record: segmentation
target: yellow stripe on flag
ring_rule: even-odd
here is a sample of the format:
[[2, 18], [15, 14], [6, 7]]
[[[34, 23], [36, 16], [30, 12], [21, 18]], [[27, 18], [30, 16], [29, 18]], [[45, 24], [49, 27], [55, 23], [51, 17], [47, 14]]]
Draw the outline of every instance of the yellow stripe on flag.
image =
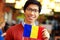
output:
[[30, 38], [37, 38], [38, 36], [38, 26], [32, 26]]

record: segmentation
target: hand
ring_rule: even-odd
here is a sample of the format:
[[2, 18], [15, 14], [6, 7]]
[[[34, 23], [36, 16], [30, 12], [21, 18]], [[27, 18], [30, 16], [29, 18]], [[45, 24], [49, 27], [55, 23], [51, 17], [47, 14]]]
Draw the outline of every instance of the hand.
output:
[[4, 33], [0, 36], [4, 37], [6, 34], [7, 33]]
[[45, 40], [49, 40], [50, 36], [47, 30], [45, 28], [42, 33], [43, 39]]

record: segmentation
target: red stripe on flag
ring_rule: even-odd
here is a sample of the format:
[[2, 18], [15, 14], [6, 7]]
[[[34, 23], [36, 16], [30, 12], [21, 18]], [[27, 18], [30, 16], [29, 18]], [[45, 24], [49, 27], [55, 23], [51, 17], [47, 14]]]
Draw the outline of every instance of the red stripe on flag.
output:
[[45, 28], [43, 27], [39, 27], [38, 34], [38, 38], [39, 40], [43, 40], [42, 32], [44, 31], [41, 31]]

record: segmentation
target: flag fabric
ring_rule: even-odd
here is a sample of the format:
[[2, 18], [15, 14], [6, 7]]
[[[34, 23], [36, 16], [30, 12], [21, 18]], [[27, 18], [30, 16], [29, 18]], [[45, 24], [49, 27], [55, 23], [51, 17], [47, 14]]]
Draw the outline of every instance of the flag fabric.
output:
[[26, 37], [33, 38], [37, 39], [41, 37], [40, 35], [40, 33], [41, 35], [40, 30], [41, 32], [40, 27], [33, 25], [26, 24], [24, 25], [24, 29], [23, 36]]
[[32, 26], [30, 37], [31, 38], [37, 38], [38, 36], [38, 26]]
[[38, 32], [38, 39], [43, 40], [44, 40], [42, 37], [43, 30], [46, 28], [40, 26]]
[[32, 25], [26, 24], [24, 26], [24, 31], [23, 36], [26, 37], [30, 37], [31, 29]]

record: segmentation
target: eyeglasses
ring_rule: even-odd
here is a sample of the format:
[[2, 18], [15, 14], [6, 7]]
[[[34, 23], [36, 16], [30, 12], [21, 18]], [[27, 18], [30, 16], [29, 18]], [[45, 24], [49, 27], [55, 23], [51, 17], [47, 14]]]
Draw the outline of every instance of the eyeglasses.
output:
[[32, 12], [32, 11], [36, 13], [37, 12], [39, 12], [39, 10], [30, 8], [25, 9], [30, 12]]

